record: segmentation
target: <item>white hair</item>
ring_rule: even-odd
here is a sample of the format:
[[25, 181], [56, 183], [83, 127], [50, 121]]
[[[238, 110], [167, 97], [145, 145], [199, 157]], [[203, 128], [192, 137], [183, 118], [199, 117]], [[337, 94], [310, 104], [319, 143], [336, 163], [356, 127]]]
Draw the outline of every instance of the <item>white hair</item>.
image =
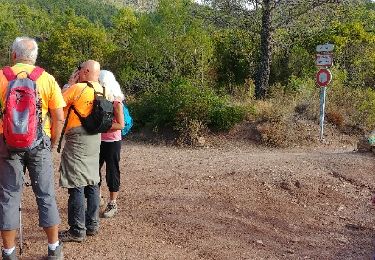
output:
[[[12, 45], [12, 50], [16, 55], [16, 60], [26, 60], [31, 62], [35, 65], [36, 61], [38, 53], [38, 46], [35, 40], [35, 39], [28, 37], [17, 37], [14, 41]], [[30, 42], [32, 45], [31, 47], [29, 44]]]
[[112, 95], [114, 100], [118, 100], [122, 101], [125, 98], [120, 86], [120, 85], [115, 78], [115, 77], [112, 72], [105, 70], [101, 70], [100, 73], [99, 78], [99, 82], [102, 86], [106, 88], [106, 92], [108, 90]]

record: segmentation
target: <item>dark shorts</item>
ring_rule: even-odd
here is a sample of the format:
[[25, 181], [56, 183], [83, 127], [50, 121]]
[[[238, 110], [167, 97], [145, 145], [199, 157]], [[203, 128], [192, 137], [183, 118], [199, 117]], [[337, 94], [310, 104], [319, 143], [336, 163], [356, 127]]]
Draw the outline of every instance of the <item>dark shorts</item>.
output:
[[[28, 170], [32, 188], [35, 195], [39, 214], [39, 226], [44, 227], [48, 227], [56, 225], [60, 223], [60, 219], [55, 199], [54, 178], [54, 173], [53, 169], [50, 137], [44, 136], [43, 141], [40, 145], [28, 152], [24, 152], [10, 153], [7, 148], [4, 142], [3, 135], [0, 133], [0, 230], [14, 230], [19, 228], [19, 207], [21, 202], [21, 198], [23, 186], [23, 180], [24, 168]], [[28, 212], [23, 214], [29, 214]]]

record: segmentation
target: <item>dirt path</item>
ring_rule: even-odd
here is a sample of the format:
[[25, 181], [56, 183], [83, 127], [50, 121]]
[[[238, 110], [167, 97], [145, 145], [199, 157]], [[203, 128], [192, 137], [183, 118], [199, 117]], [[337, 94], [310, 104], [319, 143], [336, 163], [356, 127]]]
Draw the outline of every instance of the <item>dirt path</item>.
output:
[[[374, 235], [375, 223], [374, 208], [370, 205], [371, 189], [375, 189], [374, 155], [351, 152], [352, 148], [305, 150], [286, 150], [264, 149], [248, 146], [227, 145], [221, 148], [184, 149], [127, 142], [123, 145], [122, 192], [119, 201], [120, 213], [113, 219], [102, 219], [100, 234], [82, 243], [65, 243], [65, 259], [266, 259], [370, 259], [374, 252]], [[24, 197], [24, 233], [26, 245], [23, 259], [40, 259], [46, 250], [43, 233], [36, 226], [36, 206], [28, 187]], [[67, 190], [57, 188], [58, 200], [63, 220], [62, 228], [67, 228]]]

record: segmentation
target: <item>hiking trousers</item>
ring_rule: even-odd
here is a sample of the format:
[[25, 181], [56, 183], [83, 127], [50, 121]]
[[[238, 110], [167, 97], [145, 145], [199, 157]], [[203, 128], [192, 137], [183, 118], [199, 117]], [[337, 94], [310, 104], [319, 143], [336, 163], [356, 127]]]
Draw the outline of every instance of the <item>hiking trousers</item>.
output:
[[99, 229], [99, 206], [100, 202], [99, 193], [99, 185], [88, 185], [84, 187], [70, 188], [68, 190], [69, 195], [68, 204], [68, 223], [70, 227], [70, 231], [73, 235], [83, 237], [81, 236], [86, 236], [86, 230], [93, 231]]
[[37, 202], [39, 217], [39, 227], [50, 227], [61, 223], [55, 198], [54, 179], [54, 174], [52, 161], [51, 146], [50, 138], [47, 136], [43, 136], [43, 140], [38, 146], [31, 150], [26, 152], [9, 152], [4, 141], [3, 135], [0, 133], [0, 230], [14, 230], [19, 228], [19, 208], [21, 200], [24, 179], [23, 176], [25, 167], [28, 170], [31, 184]]

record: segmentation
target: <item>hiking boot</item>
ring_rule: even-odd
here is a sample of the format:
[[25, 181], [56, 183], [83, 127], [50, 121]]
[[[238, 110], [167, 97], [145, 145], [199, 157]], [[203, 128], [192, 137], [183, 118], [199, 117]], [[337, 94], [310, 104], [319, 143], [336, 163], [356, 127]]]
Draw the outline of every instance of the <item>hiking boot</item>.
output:
[[63, 245], [62, 241], [59, 241], [59, 246], [57, 246], [55, 250], [50, 250], [48, 247], [48, 258], [46, 259], [51, 260], [62, 260], [64, 259], [63, 254], [63, 250], [62, 252]]
[[87, 229], [86, 231], [86, 235], [89, 236], [93, 236], [97, 235], [99, 231], [97, 227], [96, 229]]
[[103, 217], [106, 218], [110, 218], [114, 216], [117, 212], [118, 210], [116, 202], [109, 202], [107, 205], [107, 206], [103, 214]]
[[86, 236], [77, 236], [73, 234], [72, 233], [70, 230], [66, 230], [66, 231], [59, 232], [59, 237], [60, 241], [65, 242], [83, 242], [86, 238]]
[[16, 260], [18, 259], [16, 255], [16, 250], [13, 251], [10, 255], [6, 255], [2, 249], [2, 259], [5, 260]]

